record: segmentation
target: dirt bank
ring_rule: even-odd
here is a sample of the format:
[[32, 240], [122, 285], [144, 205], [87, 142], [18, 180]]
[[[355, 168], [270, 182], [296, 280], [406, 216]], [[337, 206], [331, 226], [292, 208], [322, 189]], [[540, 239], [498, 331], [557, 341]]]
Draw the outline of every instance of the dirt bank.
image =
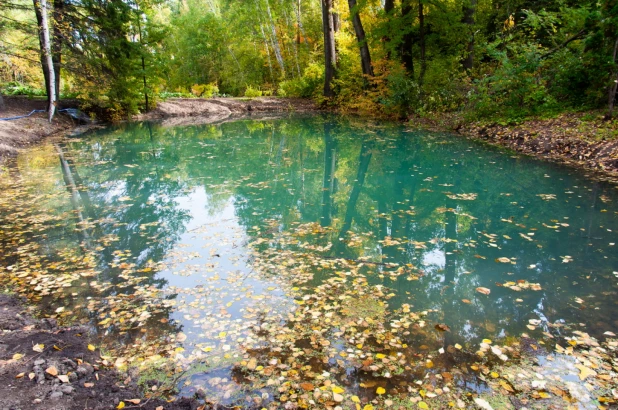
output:
[[586, 171], [590, 171], [595, 177], [614, 182], [618, 182], [618, 123], [603, 121], [601, 116], [594, 113], [578, 113], [574, 114], [564, 114], [552, 119], [540, 119], [530, 120], [518, 125], [486, 125], [475, 123], [460, 125], [455, 127], [460, 134], [510, 148], [520, 152], [556, 162], [564, 163]]
[[[20, 150], [33, 144], [49, 136], [63, 133], [73, 128], [77, 125], [70, 117], [60, 114], [56, 116], [51, 124], [48, 122], [46, 113], [43, 112], [39, 113], [35, 113], [28, 117], [7, 121], [0, 121], [0, 158], [3, 157], [17, 154]], [[44, 110], [46, 107], [46, 101], [42, 99], [32, 99], [21, 97], [4, 97], [5, 105], [5, 109], [0, 111], [0, 118], [28, 115], [32, 110]]]
[[0, 409], [116, 409], [122, 401], [126, 408], [159, 409], [179, 409], [196, 410], [200, 405], [196, 400], [182, 399], [170, 403], [157, 399], [145, 400], [137, 385], [137, 381], [128, 374], [120, 374], [115, 371], [112, 363], [107, 363], [101, 356], [101, 352], [94, 346], [88, 344], [88, 329], [83, 327], [58, 327], [53, 319], [35, 320], [22, 305], [17, 297], [0, 294], [0, 398]]
[[293, 112], [298, 113], [314, 112], [319, 110], [313, 101], [307, 99], [289, 98], [260, 97], [251, 99], [245, 98], [221, 98], [199, 99], [186, 99], [180, 98], [172, 99], [159, 103], [156, 109], [150, 112], [136, 117], [137, 120], [155, 120], [166, 126], [191, 125], [199, 124], [216, 123], [228, 120], [251, 115], [258, 115], [262, 118], [266, 114]]

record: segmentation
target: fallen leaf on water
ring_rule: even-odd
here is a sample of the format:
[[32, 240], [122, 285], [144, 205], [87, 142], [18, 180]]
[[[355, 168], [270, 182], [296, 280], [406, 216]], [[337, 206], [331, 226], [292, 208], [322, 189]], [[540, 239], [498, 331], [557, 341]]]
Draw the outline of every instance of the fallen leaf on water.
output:
[[495, 259], [495, 261], [499, 263], [511, 263], [511, 260], [509, 258], [505, 257], [500, 257]]
[[474, 401], [481, 409], [486, 410], [493, 410], [492, 406], [485, 400], [480, 398], [475, 398]]
[[487, 288], [483, 287], [477, 287], [476, 290], [478, 292], [485, 295], [489, 295], [491, 292], [491, 290]]
[[344, 389], [338, 386], [333, 385], [332, 387], [332, 391], [337, 394], [343, 393], [344, 391]]
[[450, 328], [445, 324], [436, 324], [435, 327], [436, 330], [441, 331], [450, 331]]
[[462, 302], [467, 304], [471, 304], [472, 302], [470, 300], [466, 299], [462, 299]]
[[591, 376], [595, 376], [597, 375], [596, 371], [593, 370], [581, 364], [576, 364], [575, 367], [579, 369], [581, 373], [579, 374], [580, 380], [584, 380], [588, 377]]

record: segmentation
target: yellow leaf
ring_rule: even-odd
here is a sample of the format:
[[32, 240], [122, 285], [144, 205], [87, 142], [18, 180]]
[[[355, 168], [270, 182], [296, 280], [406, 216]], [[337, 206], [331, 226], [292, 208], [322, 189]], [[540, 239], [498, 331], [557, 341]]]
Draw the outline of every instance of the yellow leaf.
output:
[[579, 369], [581, 373], [579, 374], [580, 380], [583, 380], [590, 376], [596, 376], [597, 374], [595, 371], [585, 366], [580, 364], [576, 364], [575, 367]]
[[499, 376], [500, 375], [496, 372], [491, 372], [490, 374], [492, 378], [498, 378]]
[[219, 338], [223, 338], [226, 337], [227, 333], [227, 332], [224, 331], [219, 333]]
[[337, 394], [343, 393], [344, 391], [344, 389], [338, 386], [333, 385], [332, 387], [332, 391]]
[[22, 373], [20, 373], [15, 376], [17, 379], [22, 378], [26, 375], [25, 374], [23, 371]]
[[382, 359], [386, 357], [386, 355], [379, 353], [377, 355], [376, 353], [376, 358], [378, 359]]
[[376, 393], [379, 395], [381, 395], [385, 393], [387, 391], [384, 388], [380, 387], [379, 386], [376, 390]]
[[33, 351], [41, 353], [44, 349], [44, 345], [42, 344], [37, 344], [33, 346]]
[[355, 403], [360, 403], [360, 401], [359, 397], [354, 395], [354, 396], [351, 397], [351, 400]]
[[489, 339], [483, 339], [482, 342], [487, 344], [491, 344], [493, 342]]
[[363, 409], [364, 410], [374, 410], [374, 407], [370, 404], [368, 404], [364, 406]]
[[544, 399], [550, 398], [550, 395], [548, 393], [544, 392], [539, 392], [539, 396]]
[[24, 357], [24, 354], [17, 353], [12, 356], [13, 361], [14, 360], [18, 360]]
[[120, 402], [119, 403], [117, 407], [117, 409], [123, 409], [125, 407], [125, 403], [122, 401]]
[[424, 401], [421, 401], [418, 403], [418, 407], [421, 409], [429, 409], [429, 406]]
[[96, 350], [94, 349], [96, 349], [94, 345], [90, 344], [88, 344], [87, 348], [89, 349], [87, 350], [94, 351]]

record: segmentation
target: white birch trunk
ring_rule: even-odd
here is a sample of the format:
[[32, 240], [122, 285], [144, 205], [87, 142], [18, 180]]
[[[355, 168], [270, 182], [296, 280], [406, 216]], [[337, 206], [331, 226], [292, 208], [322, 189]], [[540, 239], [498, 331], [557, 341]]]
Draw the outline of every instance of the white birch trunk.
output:
[[264, 31], [263, 25], [260, 22], [260, 27], [267, 55], [267, 59], [270, 73], [271, 81], [272, 82], [274, 82], [274, 78], [272, 65], [271, 61], [270, 50], [268, 44], [267, 38]]
[[272, 41], [273, 47], [277, 61], [279, 65], [283, 75], [285, 76], [285, 67], [280, 48], [277, 36], [274, 20], [273, 20], [268, 0], [266, 0], [266, 5], [268, 17], [270, 21], [271, 28], [272, 34]]
[[55, 76], [54, 67], [52, 59], [52, 54], [50, 36], [48, 17], [48, 13], [47, 0], [40, 0], [40, 4], [42, 20], [41, 28], [44, 42], [44, 48], [43, 52], [49, 68], [48, 73], [48, 80], [50, 85], [49, 90], [49, 101], [48, 114], [49, 122], [51, 122], [54, 116], [56, 103]]

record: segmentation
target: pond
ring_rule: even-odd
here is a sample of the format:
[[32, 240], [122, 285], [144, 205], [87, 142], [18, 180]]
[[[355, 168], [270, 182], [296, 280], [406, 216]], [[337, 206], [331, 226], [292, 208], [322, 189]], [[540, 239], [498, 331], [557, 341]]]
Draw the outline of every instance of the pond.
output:
[[333, 386], [334, 403], [344, 391], [367, 400], [378, 394], [405, 392], [430, 376], [481, 392], [485, 384], [468, 371], [479, 344], [528, 336], [534, 339], [560, 338], [578, 329], [600, 339], [605, 332], [618, 332], [618, 205], [616, 187], [588, 179], [579, 172], [446, 134], [411, 130], [402, 125], [324, 116], [294, 116], [277, 119], [247, 119], [215, 125], [167, 127], [149, 123], [124, 124], [41, 145], [23, 153], [5, 167], [2, 199], [3, 269], [18, 287], [58, 319], [86, 323], [117, 365], [172, 369], [180, 376], [172, 382], [186, 396], [202, 390], [224, 404], [243, 403], [248, 393], [259, 406], [274, 399], [315, 405], [303, 394], [322, 385]]

